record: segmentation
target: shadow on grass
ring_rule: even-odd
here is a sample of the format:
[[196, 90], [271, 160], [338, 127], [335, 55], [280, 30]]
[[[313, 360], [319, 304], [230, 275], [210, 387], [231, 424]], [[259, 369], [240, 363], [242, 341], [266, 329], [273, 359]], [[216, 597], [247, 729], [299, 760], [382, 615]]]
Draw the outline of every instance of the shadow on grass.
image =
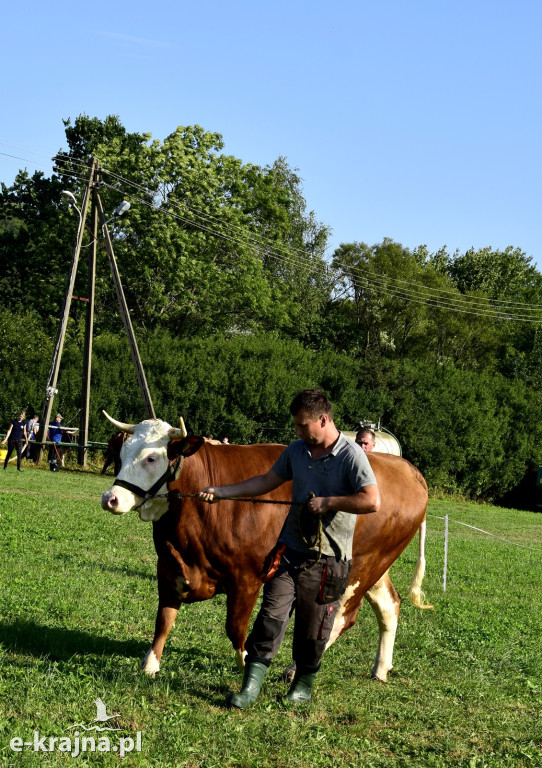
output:
[[15, 621], [11, 623], [0, 623], [0, 644], [5, 650], [29, 655], [39, 658], [46, 657], [56, 661], [65, 661], [77, 654], [122, 656], [142, 658], [148, 649], [149, 643], [134, 640], [122, 641], [77, 630], [39, 625], [30, 621]]
[[59, 553], [55, 555], [55, 559], [67, 566], [74, 566], [78, 571], [84, 568], [91, 570], [100, 570], [107, 573], [140, 579], [145, 581], [156, 582], [156, 569], [154, 565], [152, 572], [140, 570], [123, 566], [108, 565], [98, 561], [94, 561], [90, 560], [86, 561], [82, 560], [80, 556], [63, 553]]

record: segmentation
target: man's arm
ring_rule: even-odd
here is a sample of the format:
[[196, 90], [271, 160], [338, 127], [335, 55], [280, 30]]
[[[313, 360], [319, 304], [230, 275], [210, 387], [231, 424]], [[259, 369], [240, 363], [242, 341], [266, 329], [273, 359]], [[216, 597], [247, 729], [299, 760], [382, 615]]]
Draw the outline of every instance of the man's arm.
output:
[[250, 478], [243, 482], [226, 486], [214, 487], [207, 487], [200, 491], [198, 495], [202, 500], [210, 502], [217, 501], [223, 498], [228, 497], [248, 496], [250, 497], [263, 495], [273, 490], [281, 485], [286, 481], [270, 469], [267, 473]]
[[354, 514], [365, 514], [379, 511], [381, 501], [378, 485], [368, 485], [362, 487], [357, 493], [349, 496], [327, 497], [316, 497], [308, 501], [308, 508], [311, 513], [315, 515], [322, 515], [329, 511], [341, 511]]
[[5, 444], [7, 441], [12, 430], [13, 425], [11, 423], [9, 427], [4, 439], [1, 444]]

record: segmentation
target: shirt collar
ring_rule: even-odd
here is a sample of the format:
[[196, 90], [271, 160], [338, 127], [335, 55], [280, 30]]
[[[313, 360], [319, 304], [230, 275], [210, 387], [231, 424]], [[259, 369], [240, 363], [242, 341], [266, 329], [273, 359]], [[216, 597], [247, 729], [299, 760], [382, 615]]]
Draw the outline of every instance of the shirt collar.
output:
[[307, 453], [312, 461], [318, 461], [327, 458], [331, 456], [336, 456], [339, 451], [344, 444], [346, 439], [342, 432], [339, 430], [339, 435], [332, 448], [327, 452], [323, 454], [316, 459], [313, 458], [310, 449], [309, 445], [303, 441], [303, 445]]

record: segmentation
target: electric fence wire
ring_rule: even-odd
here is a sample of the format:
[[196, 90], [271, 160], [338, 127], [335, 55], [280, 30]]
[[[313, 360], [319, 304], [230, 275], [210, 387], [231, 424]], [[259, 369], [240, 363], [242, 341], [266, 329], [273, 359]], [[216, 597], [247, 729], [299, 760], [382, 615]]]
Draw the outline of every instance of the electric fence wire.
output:
[[[425, 286], [418, 283], [375, 273], [359, 265], [351, 266], [335, 262], [332, 268], [324, 262], [321, 266], [329, 280], [334, 279], [337, 285], [346, 279], [350, 281], [352, 288], [392, 297], [404, 302], [428, 305], [439, 309], [486, 317], [491, 319], [537, 323], [542, 323], [542, 305], [465, 295], [446, 289]], [[314, 269], [315, 265], [306, 250], [289, 246], [281, 246], [274, 242], [256, 235], [247, 235], [246, 231], [237, 225], [225, 222], [217, 217], [202, 212], [185, 202], [168, 200], [166, 205], [157, 203], [158, 193], [109, 170], [101, 166], [101, 172], [111, 178], [117, 185], [103, 182], [103, 186], [129, 196], [126, 192], [126, 187], [136, 190], [145, 197], [136, 197], [135, 201], [183, 223], [206, 232], [213, 236], [239, 245], [250, 246], [264, 256], [303, 271]], [[85, 182], [88, 162], [60, 153], [53, 158], [58, 173], [79, 182]], [[172, 208], [183, 212], [177, 214]], [[342, 277], [336, 276], [342, 272]]]

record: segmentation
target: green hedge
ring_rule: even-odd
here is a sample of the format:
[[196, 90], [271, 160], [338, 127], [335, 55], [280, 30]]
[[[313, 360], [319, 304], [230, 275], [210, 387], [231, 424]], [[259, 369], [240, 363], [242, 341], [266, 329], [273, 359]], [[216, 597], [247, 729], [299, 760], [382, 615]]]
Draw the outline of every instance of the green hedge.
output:
[[[192, 433], [212, 433], [220, 439], [227, 435], [231, 442], [287, 442], [295, 437], [287, 406], [295, 393], [306, 386], [322, 386], [335, 404], [337, 426], [351, 430], [361, 418], [378, 419], [400, 439], [404, 456], [418, 466], [433, 489], [489, 500], [512, 494], [542, 461], [542, 399], [540, 393], [520, 381], [509, 380], [500, 375], [460, 370], [451, 365], [437, 365], [409, 360], [381, 362], [376, 366], [331, 350], [318, 352], [304, 348], [299, 342], [267, 335], [177, 339], [162, 329], [151, 334], [136, 332], [157, 416], [176, 426], [181, 415]], [[4, 373], [0, 412], [3, 430], [21, 408], [40, 410], [54, 343], [41, 331], [39, 317], [30, 312], [19, 317], [5, 311], [0, 312], [0, 368]], [[101, 413], [103, 408], [119, 420], [136, 423], [146, 417], [125, 335], [106, 333], [94, 339], [90, 427], [91, 440], [104, 442], [113, 430]], [[79, 327], [70, 326], [60, 373], [55, 407], [76, 426], [81, 385], [82, 335]]]

